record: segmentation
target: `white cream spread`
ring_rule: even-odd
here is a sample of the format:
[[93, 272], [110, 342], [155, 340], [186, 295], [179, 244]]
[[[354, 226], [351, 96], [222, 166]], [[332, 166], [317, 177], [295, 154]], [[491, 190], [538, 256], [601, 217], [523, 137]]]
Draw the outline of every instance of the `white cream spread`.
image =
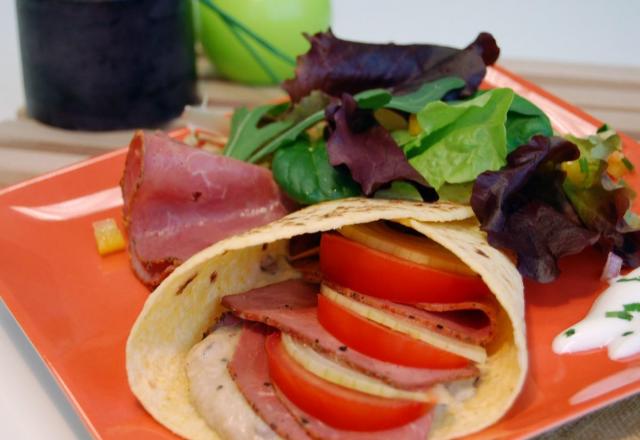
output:
[[579, 322], [566, 329], [555, 338], [552, 345], [554, 353], [563, 354], [579, 352], [597, 348], [608, 347], [608, 356], [613, 360], [618, 360], [640, 353], [640, 267], [626, 275], [612, 279], [609, 286], [597, 299], [586, 317]]

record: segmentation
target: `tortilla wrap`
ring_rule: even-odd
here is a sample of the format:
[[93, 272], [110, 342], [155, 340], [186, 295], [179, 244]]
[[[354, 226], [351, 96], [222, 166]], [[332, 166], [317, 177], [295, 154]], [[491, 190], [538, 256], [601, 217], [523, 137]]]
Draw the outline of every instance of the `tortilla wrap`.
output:
[[[189, 351], [199, 342], [222, 313], [220, 301], [223, 295], [234, 294], [300, 276], [287, 262], [287, 239], [298, 235], [336, 229], [345, 225], [371, 222], [379, 220], [395, 220], [420, 232], [451, 251], [482, 277], [501, 305], [498, 322], [498, 335], [487, 348], [488, 361], [480, 367], [481, 374], [475, 397], [449, 407], [438, 416], [430, 434], [432, 439], [448, 439], [478, 431], [494, 423], [506, 413], [522, 388], [527, 369], [523, 287], [522, 279], [510, 259], [487, 243], [484, 233], [480, 231], [469, 207], [447, 203], [426, 204], [406, 201], [353, 198], [313, 205], [269, 224], [221, 241], [198, 253], [176, 269], [149, 297], [129, 336], [126, 349], [126, 366], [131, 389], [148, 412], [158, 421], [180, 436], [196, 439], [216, 439], [221, 438], [203, 420], [191, 402], [185, 365]], [[220, 402], [220, 410], [224, 412], [224, 403]]]

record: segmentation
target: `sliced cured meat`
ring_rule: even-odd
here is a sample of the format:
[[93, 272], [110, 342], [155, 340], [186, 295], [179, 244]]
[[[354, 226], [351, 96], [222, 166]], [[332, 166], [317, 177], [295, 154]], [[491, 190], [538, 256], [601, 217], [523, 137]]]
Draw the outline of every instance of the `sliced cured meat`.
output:
[[453, 331], [457, 328], [456, 324], [461, 327], [459, 331], [466, 332], [471, 339], [468, 341], [486, 345], [496, 334], [498, 314], [498, 306], [496, 302], [492, 297], [480, 300], [456, 303], [423, 303], [415, 304], [414, 307], [430, 312], [434, 312], [440, 317], [450, 323], [448, 328]]
[[360, 432], [338, 430], [307, 414], [294, 405], [274, 387], [270, 377], [265, 342], [269, 329], [260, 325], [245, 325], [228, 368], [238, 388], [245, 397], [250, 406], [258, 413], [264, 422], [280, 435], [287, 439], [316, 439], [337, 440], [341, 439], [366, 440], [392, 440], [396, 439], [419, 440], [425, 439], [431, 424], [431, 412], [406, 425], [396, 428], [382, 431]]
[[273, 383], [281, 393], [302, 410], [332, 426], [344, 430], [367, 431], [385, 430], [404, 425], [418, 418], [433, 409], [434, 403], [420, 400], [382, 397], [353, 389], [349, 387], [336, 384], [313, 373], [291, 356], [282, 343], [282, 332], [276, 332], [266, 337], [265, 345], [269, 367], [269, 374]]
[[478, 369], [473, 366], [448, 370], [441, 370], [406, 367], [378, 360], [348, 348], [321, 326], [317, 317], [317, 285], [298, 280], [290, 280], [238, 294], [225, 296], [222, 300], [222, 304], [244, 319], [261, 322], [288, 333], [311, 346], [316, 350], [343, 364], [390, 384], [398, 388], [410, 390], [427, 388], [435, 384], [478, 376]]
[[457, 303], [423, 303], [413, 306], [395, 303], [384, 299], [368, 296], [334, 284], [327, 283], [334, 290], [357, 301], [379, 309], [384, 310], [419, 323], [436, 332], [470, 343], [483, 345], [488, 343], [493, 337], [495, 333], [497, 317], [497, 307], [491, 298]]
[[[490, 297], [469, 301], [454, 303], [419, 303], [411, 306], [392, 302], [387, 300], [360, 294], [352, 290], [325, 281], [329, 285], [335, 290], [366, 304], [386, 310], [419, 322], [431, 329], [441, 333], [470, 343], [484, 345], [492, 339], [495, 333], [497, 316], [497, 306], [494, 299]], [[323, 277], [320, 268], [319, 259], [312, 257], [293, 260], [290, 264], [301, 273], [303, 279], [310, 282], [318, 283], [323, 282]]]
[[267, 169], [223, 156], [213, 154], [175, 141], [163, 134], [138, 132], [131, 141], [121, 184], [124, 202], [123, 215], [129, 238], [129, 247], [133, 268], [140, 279], [149, 286], [155, 286], [179, 264], [198, 251], [226, 237], [269, 222], [281, 217], [287, 213], [281, 192]]
[[237, 386], [253, 409], [273, 430], [286, 439], [294, 440], [311, 438], [287, 409], [277, 396], [269, 375], [268, 359], [265, 349], [265, 342], [269, 329], [262, 325], [254, 323], [248, 323], [243, 329], [239, 342], [232, 359], [228, 366], [229, 371]]
[[433, 412], [429, 412], [410, 423], [396, 428], [380, 431], [372, 431], [362, 432], [341, 430], [333, 427], [307, 414], [287, 399], [280, 391], [276, 393], [286, 407], [312, 438], [320, 440], [343, 440], [343, 439], [356, 440], [425, 440], [431, 427]]
[[303, 258], [290, 261], [290, 265], [301, 274], [302, 278], [306, 281], [312, 283], [321, 283], [323, 277], [320, 268], [318, 259], [314, 257], [309, 257], [307, 258]]

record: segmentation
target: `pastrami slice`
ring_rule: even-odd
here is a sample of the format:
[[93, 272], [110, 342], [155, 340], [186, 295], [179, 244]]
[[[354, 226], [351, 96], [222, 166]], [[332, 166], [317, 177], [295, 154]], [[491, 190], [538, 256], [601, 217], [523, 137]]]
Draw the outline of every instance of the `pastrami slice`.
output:
[[224, 238], [276, 220], [287, 213], [280, 190], [267, 169], [231, 158], [211, 153], [176, 141], [163, 134], [137, 132], [131, 142], [121, 183], [124, 201], [123, 217], [129, 238], [129, 248], [135, 273], [146, 285], [155, 286], [176, 267], [195, 253]]
[[266, 336], [270, 330], [261, 324], [249, 323], [244, 326], [239, 342], [232, 359], [228, 366], [229, 371], [237, 386], [255, 412], [263, 419], [267, 425], [285, 439], [294, 440], [306, 440], [311, 438], [277, 397], [269, 375], [267, 355], [264, 347]]
[[432, 415], [428, 413], [408, 424], [389, 430], [360, 432], [336, 429], [301, 410], [277, 390], [270, 377], [265, 346], [266, 337], [272, 330], [260, 324], [246, 323], [228, 368], [235, 383], [249, 404], [268, 426], [284, 438], [293, 440], [307, 439], [339, 440], [343, 439], [358, 440], [426, 440], [431, 423]]
[[383, 299], [361, 294], [350, 289], [327, 283], [334, 290], [352, 299], [362, 303], [394, 314], [422, 325], [436, 332], [470, 343], [483, 345], [489, 343], [495, 333], [498, 307], [492, 299], [454, 303], [422, 303], [414, 306], [396, 303]]
[[473, 366], [446, 370], [406, 367], [373, 358], [347, 347], [322, 327], [318, 320], [316, 308], [318, 286], [299, 280], [290, 280], [238, 294], [225, 296], [222, 300], [222, 304], [244, 319], [260, 322], [274, 327], [291, 335], [336, 361], [383, 381], [398, 388], [408, 390], [425, 389], [437, 384], [478, 376], [478, 369]]

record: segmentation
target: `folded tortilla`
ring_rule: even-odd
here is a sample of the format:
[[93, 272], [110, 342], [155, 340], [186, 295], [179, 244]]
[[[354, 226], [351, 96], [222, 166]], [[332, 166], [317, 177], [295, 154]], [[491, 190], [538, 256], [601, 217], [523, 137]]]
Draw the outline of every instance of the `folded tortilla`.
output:
[[176, 269], [149, 297], [129, 336], [126, 349], [126, 362], [129, 384], [134, 394], [153, 417], [178, 435], [194, 439], [216, 439], [221, 438], [203, 420], [191, 402], [185, 365], [188, 352], [200, 341], [221, 314], [220, 300], [225, 295], [238, 293], [300, 276], [287, 262], [287, 240], [294, 236], [336, 229], [346, 225], [385, 220], [394, 220], [414, 229], [448, 249], [481, 276], [500, 304], [497, 335], [487, 348], [488, 361], [480, 367], [480, 377], [474, 397], [447, 407], [435, 420], [429, 438], [438, 439], [454, 438], [478, 431], [494, 423], [506, 413], [522, 388], [527, 369], [527, 355], [525, 331], [523, 285], [521, 277], [510, 260], [498, 250], [489, 245], [484, 234], [480, 231], [469, 207], [447, 203], [424, 204], [419, 202], [352, 198], [314, 205], [269, 224], [221, 241], [198, 253]]

